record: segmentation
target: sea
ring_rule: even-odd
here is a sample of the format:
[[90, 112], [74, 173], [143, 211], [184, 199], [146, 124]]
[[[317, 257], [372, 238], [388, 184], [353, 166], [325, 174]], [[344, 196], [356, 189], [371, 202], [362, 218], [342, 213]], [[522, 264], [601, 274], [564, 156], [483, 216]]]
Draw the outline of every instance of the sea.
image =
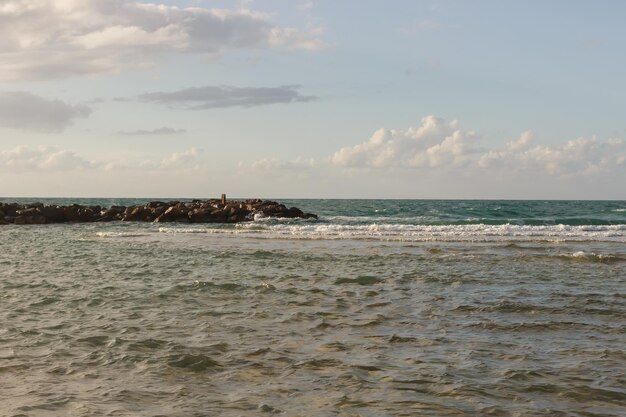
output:
[[[118, 222], [107, 223], [0, 226], [0, 416], [165, 416], [169, 417], [232, 416], [626, 416], [626, 201], [364, 200], [276, 200], [319, 215], [319, 220], [263, 219], [234, 225]], [[143, 204], [150, 199], [6, 199], [2, 201], [115, 205]]]

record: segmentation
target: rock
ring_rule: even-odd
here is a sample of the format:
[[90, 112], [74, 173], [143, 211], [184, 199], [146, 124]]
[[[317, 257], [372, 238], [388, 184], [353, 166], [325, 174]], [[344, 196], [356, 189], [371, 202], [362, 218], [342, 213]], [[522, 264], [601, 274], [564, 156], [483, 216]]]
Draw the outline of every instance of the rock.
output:
[[216, 209], [212, 214], [214, 217], [214, 221], [217, 222], [222, 223], [227, 222], [227, 220], [230, 214], [231, 213], [224, 208], [220, 209]]
[[166, 204], [166, 203], [159, 201], [152, 201], [154, 202], [147, 203], [145, 207], [149, 209], [153, 209], [167, 205]]
[[126, 209], [122, 218], [122, 221], [145, 221], [145, 218], [150, 214], [150, 210], [142, 206], [131, 206]]
[[201, 223], [210, 222], [212, 218], [211, 214], [213, 209], [205, 208], [197, 208], [189, 211], [188, 216], [189, 220], [193, 223]]
[[80, 216], [78, 212], [80, 207], [76, 205], [71, 205], [73, 206], [65, 207], [64, 210], [64, 215], [66, 220], [70, 222], [77, 222], [80, 220]]
[[168, 208], [160, 215], [154, 221], [159, 223], [162, 222], [172, 222], [179, 218], [186, 217], [186, 215], [184, 216], [179, 207], [176, 205]]
[[94, 221], [105, 222], [117, 220], [121, 220], [127, 207], [117, 206], [113, 206], [108, 209], [101, 211], [100, 216], [94, 216], [96, 217]]
[[8, 216], [15, 217], [18, 206], [15, 202], [10, 204], [5, 204], [2, 206], [2, 210], [5, 214], [5, 216]]
[[0, 203], [0, 224], [33, 224], [75, 222], [104, 222], [121, 220], [128, 221], [214, 223], [235, 223], [254, 220], [255, 215], [261, 214], [265, 217], [312, 218], [318, 218], [315, 214], [305, 213], [295, 207], [289, 208], [276, 202], [253, 199], [242, 201], [229, 200], [223, 203], [219, 200], [214, 199], [205, 201], [195, 200], [188, 202], [172, 201], [168, 202], [154, 201], [141, 206], [114, 206], [104, 209], [99, 206], [83, 206], [75, 204], [69, 206], [45, 205], [41, 203], [34, 203], [25, 205]]
[[227, 223], [238, 223], [240, 222], [249, 221], [249, 220], [246, 214], [231, 214], [227, 219]]
[[42, 215], [40, 210], [37, 208], [27, 207], [29, 208], [25, 208], [16, 210], [16, 215], [20, 217], [26, 217], [31, 216]]
[[160, 206], [151, 209], [151, 213], [155, 216], [155, 218], [159, 216], [165, 212], [169, 207], [164, 205], [165, 206]]
[[43, 215], [39, 214], [25, 214], [23, 215], [19, 215], [14, 219], [14, 223], [16, 224], [23, 225], [44, 224], [46, 223], [46, 219]]
[[87, 208], [81, 208], [78, 213], [79, 215], [79, 221], [82, 222], [90, 222], [95, 220], [96, 218], [97, 213], [89, 207], [85, 207]]
[[287, 212], [289, 218], [290, 217], [294, 218], [297, 217], [301, 217], [304, 213], [299, 209], [295, 207], [291, 207]]
[[40, 209], [42, 215], [46, 217], [47, 221], [51, 223], [59, 223], [66, 222], [67, 218], [66, 213], [64, 208], [59, 206], [46, 206]]

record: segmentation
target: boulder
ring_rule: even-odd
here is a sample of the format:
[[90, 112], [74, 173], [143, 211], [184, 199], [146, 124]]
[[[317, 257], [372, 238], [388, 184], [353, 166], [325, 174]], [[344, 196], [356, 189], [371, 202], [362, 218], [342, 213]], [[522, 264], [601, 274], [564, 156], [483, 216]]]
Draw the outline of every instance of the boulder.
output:
[[94, 212], [91, 208], [87, 207], [85, 208], [81, 208], [79, 211], [79, 221], [82, 222], [91, 222], [96, 220], [98, 213]]
[[125, 210], [121, 221], [145, 221], [146, 215], [151, 213], [149, 210], [142, 206], [131, 206]]
[[229, 213], [223, 209], [216, 209], [211, 212], [211, 222], [219, 223], [223, 223], [227, 222], [229, 215]]
[[45, 224], [46, 223], [46, 219], [43, 215], [39, 214], [21, 214], [14, 219], [14, 223], [20, 225]]
[[47, 221], [51, 223], [61, 223], [67, 221], [66, 212], [64, 208], [59, 206], [46, 206], [40, 209], [41, 214], [46, 217]]
[[304, 214], [301, 210], [296, 207], [292, 207], [287, 210], [287, 217], [293, 218], [302, 217]]
[[210, 222], [212, 218], [211, 214], [213, 210], [208, 208], [197, 208], [190, 211], [189, 210], [188, 217], [191, 223], [203, 223]]
[[95, 221], [104, 222], [112, 221], [117, 220], [122, 220], [123, 214], [126, 209], [125, 207], [117, 206], [113, 206], [108, 209], [101, 211], [100, 216], [96, 216]]
[[15, 203], [10, 203], [12, 204], [5, 204], [2, 206], [2, 210], [5, 214], [5, 216], [9, 216], [13, 217], [15, 216], [19, 206]]
[[16, 215], [19, 216], [28, 216], [41, 215], [40, 209], [36, 208], [30, 207], [27, 207], [16, 210]]
[[227, 219], [227, 223], [237, 223], [247, 221], [249, 221], [249, 219], [246, 214], [240, 214], [231, 214]]
[[159, 201], [154, 201], [147, 203], [145, 206], [146, 209], [156, 209], [160, 207], [166, 206], [166, 203]]
[[178, 206], [175, 205], [168, 208], [153, 221], [160, 223], [161, 222], [174, 222], [177, 218], [185, 217]]

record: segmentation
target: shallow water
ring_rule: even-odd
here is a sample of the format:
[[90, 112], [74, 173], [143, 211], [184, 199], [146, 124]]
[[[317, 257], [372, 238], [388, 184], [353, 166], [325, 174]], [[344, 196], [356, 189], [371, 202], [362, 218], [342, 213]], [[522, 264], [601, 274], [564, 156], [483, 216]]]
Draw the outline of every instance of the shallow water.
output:
[[[289, 203], [322, 215], [320, 221], [268, 221], [236, 226], [125, 223], [24, 226], [4, 226], [0, 230], [0, 416], [238, 416], [242, 415], [433, 416], [618, 416], [626, 414], [626, 218], [624, 202], [588, 202], [538, 209], [544, 202], [385, 202], [308, 200]], [[478, 210], [482, 223], [467, 214]], [[503, 207], [511, 213], [496, 219]]]

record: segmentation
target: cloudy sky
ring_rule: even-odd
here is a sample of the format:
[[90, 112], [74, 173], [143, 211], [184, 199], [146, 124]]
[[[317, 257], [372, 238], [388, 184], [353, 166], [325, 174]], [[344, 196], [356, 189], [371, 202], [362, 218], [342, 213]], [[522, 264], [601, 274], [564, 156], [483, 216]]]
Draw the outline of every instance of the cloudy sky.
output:
[[224, 192], [235, 197], [392, 198], [521, 198], [626, 199], [626, 26], [626, 1], [537, 0], [521, 1], [495, 0], [228, 0], [0, 0], [0, 195], [11, 197], [215, 197]]

